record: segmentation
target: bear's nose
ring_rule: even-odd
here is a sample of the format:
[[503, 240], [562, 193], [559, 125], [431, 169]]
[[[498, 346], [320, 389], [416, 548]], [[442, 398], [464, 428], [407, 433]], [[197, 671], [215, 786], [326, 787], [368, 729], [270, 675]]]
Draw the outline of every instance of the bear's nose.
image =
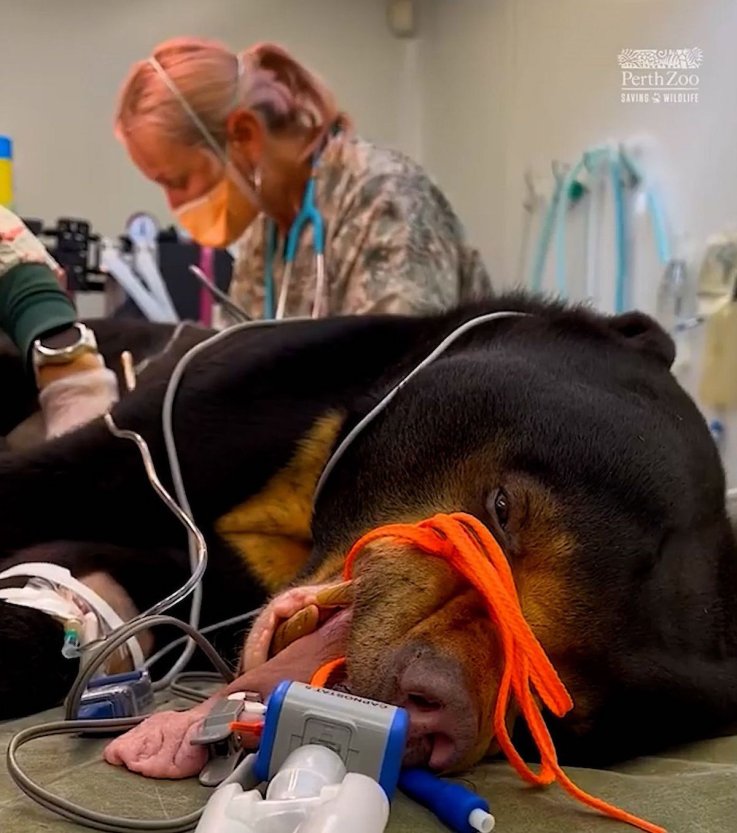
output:
[[461, 665], [445, 657], [440, 657], [430, 648], [418, 646], [413, 650], [403, 650], [396, 657], [395, 671], [398, 684], [394, 704], [407, 710], [410, 721], [410, 728], [405, 765], [427, 765], [435, 770], [443, 771], [451, 768], [466, 755], [475, 742], [478, 719], [472, 697], [464, 681]]

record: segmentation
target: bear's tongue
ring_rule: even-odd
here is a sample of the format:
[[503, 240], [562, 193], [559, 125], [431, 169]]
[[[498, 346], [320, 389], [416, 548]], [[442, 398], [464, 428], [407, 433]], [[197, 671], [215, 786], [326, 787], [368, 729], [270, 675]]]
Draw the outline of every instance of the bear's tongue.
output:
[[257, 692], [264, 700], [279, 682], [286, 680], [309, 682], [317, 670], [326, 663], [345, 655], [352, 613], [351, 608], [346, 608], [334, 615], [317, 630], [291, 643], [268, 661], [250, 670], [239, 677], [226, 688], [226, 694], [242, 691]]

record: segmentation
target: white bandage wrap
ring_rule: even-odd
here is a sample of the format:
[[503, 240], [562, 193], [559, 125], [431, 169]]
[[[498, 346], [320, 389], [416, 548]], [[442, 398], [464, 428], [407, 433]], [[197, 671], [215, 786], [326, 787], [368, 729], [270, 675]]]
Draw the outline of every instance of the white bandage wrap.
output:
[[80, 629], [80, 644], [84, 646], [98, 639], [100, 635], [99, 622], [94, 612], [88, 609], [86, 605], [80, 604], [80, 600], [64, 588], [54, 588], [47, 586], [35, 585], [32, 579], [26, 587], [0, 589], [0, 599], [12, 604], [41, 611], [64, 624], [71, 622], [79, 623]]
[[[0, 573], [0, 580], [13, 577], [37, 578], [49, 583], [51, 587], [31, 583], [22, 588], [10, 588], [0, 589], [0, 598], [8, 603], [39, 610], [63, 622], [74, 621], [81, 623], [80, 641], [83, 646], [101, 637], [99, 622], [103, 623], [108, 631], [114, 631], [125, 623], [110, 605], [89, 587], [73, 577], [68, 569], [46, 562], [29, 562], [14, 566]], [[135, 669], [142, 668], [144, 664], [144, 655], [138, 640], [133, 636], [127, 643]]]
[[107, 413], [118, 400], [119, 396], [118, 381], [113, 371], [105, 367], [100, 356], [100, 368], [71, 374], [50, 383], [40, 391], [39, 400], [46, 428], [46, 435], [48, 439], [65, 434]]

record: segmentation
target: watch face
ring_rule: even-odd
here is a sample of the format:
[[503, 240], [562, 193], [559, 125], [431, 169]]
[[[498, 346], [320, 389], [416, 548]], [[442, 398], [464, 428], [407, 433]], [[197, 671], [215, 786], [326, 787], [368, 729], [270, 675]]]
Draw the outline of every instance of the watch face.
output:
[[133, 243], [137, 245], [149, 245], [153, 246], [157, 241], [159, 230], [159, 225], [156, 219], [151, 215], [143, 211], [132, 216], [128, 221], [126, 225], [126, 233]]
[[71, 327], [61, 331], [40, 338], [40, 342], [44, 347], [57, 350], [71, 347], [78, 343], [80, 339], [80, 331], [75, 327]]

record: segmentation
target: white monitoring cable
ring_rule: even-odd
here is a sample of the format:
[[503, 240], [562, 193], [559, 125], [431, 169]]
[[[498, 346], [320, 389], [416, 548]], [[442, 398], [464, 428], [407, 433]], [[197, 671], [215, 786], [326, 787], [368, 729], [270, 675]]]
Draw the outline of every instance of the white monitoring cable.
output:
[[[348, 448], [363, 431], [390, 403], [406, 384], [440, 355], [446, 351], [457, 339], [468, 331], [482, 324], [501, 319], [519, 317], [530, 317], [532, 314], [513, 311], [501, 311], [493, 313], [488, 313], [466, 321], [454, 330], [393, 388], [382, 398], [376, 406], [363, 417], [345, 437], [328, 461], [318, 480], [313, 499], [313, 507], [317, 502], [318, 498], [329, 476], [346, 452]], [[737, 487], [729, 489], [726, 493], [726, 501], [737, 500]]]
[[406, 384], [454, 343], [457, 339], [468, 331], [485, 323], [508, 318], [527, 317], [528, 313], [513, 311], [499, 311], [478, 316], [463, 323], [454, 330], [393, 388], [389, 391], [379, 403], [357, 423], [340, 444], [328, 461], [321, 474], [316, 487], [313, 499], [313, 507], [317, 502], [318, 498], [329, 476], [341, 458], [356, 438], [388, 405]]
[[[241, 614], [237, 615], [221, 621], [200, 629], [199, 632], [204, 635], [228, 626], [244, 622], [256, 617], [261, 610], [260, 608]], [[188, 637], [180, 637], [161, 648], [158, 652], [147, 659], [144, 664], [144, 668], [150, 668], [172, 650], [187, 641]]]
[[118, 428], [113, 419], [111, 414], [107, 413], [104, 418], [105, 423], [112, 436], [131, 441], [136, 445], [142, 457], [147, 476], [155, 492], [164, 503], [187, 530], [193, 542], [197, 568], [183, 586], [132, 619], [126, 625], [168, 610], [188, 595], [201, 578], [206, 566], [207, 558], [207, 546], [203, 535], [192, 519], [191, 514], [182, 510], [160, 481], [155, 469], [148, 445], [140, 434], [131, 430]]
[[[263, 320], [242, 322], [215, 334], [206, 340], [190, 348], [176, 365], [168, 384], [162, 408], [162, 430], [174, 489], [181, 511], [191, 519], [193, 515], [184, 484], [173, 428], [173, 410], [175, 398], [185, 371], [192, 360], [215, 344], [247, 329], [268, 328], [310, 319], [296, 318], [285, 321]], [[162, 687], [167, 685], [182, 671], [193, 654], [195, 646], [191, 639], [187, 641], [184, 651], [167, 674], [156, 684]], [[197, 580], [194, 589], [189, 621], [192, 627], [198, 628], [202, 601], [202, 589], [201, 580]], [[195, 539], [191, 533], [189, 537], [190, 565], [193, 572], [198, 571], [200, 556]], [[200, 579], [204, 571], [204, 567], [200, 572]]]

